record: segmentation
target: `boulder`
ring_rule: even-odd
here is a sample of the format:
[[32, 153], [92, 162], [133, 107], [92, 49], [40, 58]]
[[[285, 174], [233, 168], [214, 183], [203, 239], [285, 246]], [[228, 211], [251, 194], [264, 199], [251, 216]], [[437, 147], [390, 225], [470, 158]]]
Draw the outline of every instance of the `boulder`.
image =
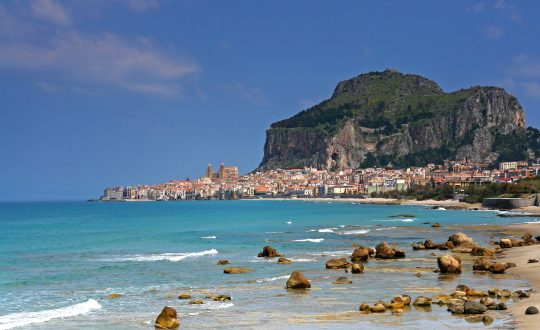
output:
[[370, 307], [370, 312], [375, 313], [381, 313], [386, 311], [386, 307], [384, 305], [380, 304], [375, 304], [375, 305]]
[[488, 297], [484, 297], [479, 300], [479, 302], [485, 306], [493, 305], [494, 301], [493, 299]]
[[480, 271], [488, 271], [491, 265], [491, 262], [487, 259], [483, 258], [480, 258], [476, 259], [473, 265], [473, 270]]
[[326, 262], [326, 268], [329, 269], [341, 269], [350, 267], [352, 265], [344, 258], [337, 258], [335, 259], [331, 259]]
[[175, 309], [167, 306], [163, 308], [163, 309], [156, 319], [155, 322], [155, 328], [162, 329], [175, 329], [179, 327], [179, 323], [177, 319], [177, 313]]
[[290, 264], [292, 261], [288, 259], [283, 257], [279, 257], [279, 258], [277, 262], [279, 264]]
[[539, 312], [538, 308], [534, 306], [530, 306], [526, 309], [525, 314], [530, 315], [538, 314]]
[[232, 299], [230, 295], [218, 295], [212, 298], [214, 299], [212, 300], [217, 301], [227, 301]]
[[227, 260], [220, 260], [215, 264], [220, 265], [225, 265], [229, 264], [229, 261]]
[[183, 293], [179, 295], [178, 298], [179, 299], [185, 300], [186, 299], [191, 299], [192, 297], [191, 295], [186, 293]]
[[472, 249], [470, 253], [474, 256], [492, 256], [495, 252], [494, 250], [489, 248], [479, 246], [472, 248]]
[[508, 298], [512, 296], [510, 295], [512, 295], [510, 291], [506, 289], [505, 289], [498, 291], [496, 295], [499, 298]]
[[389, 309], [395, 310], [402, 309], [406, 306], [402, 303], [404, 302], [390, 302], [392, 303], [388, 304], [388, 309]]
[[228, 267], [230, 268], [225, 268], [224, 271], [225, 274], [236, 274], [247, 273], [252, 272], [252, 269], [245, 267]]
[[432, 299], [428, 297], [420, 296], [418, 297], [417, 297], [413, 303], [414, 306], [418, 306], [423, 307], [431, 306], [432, 303]]
[[453, 314], [464, 314], [464, 303], [462, 300], [458, 300], [454, 299], [452, 301], [447, 304], [447, 310]]
[[331, 282], [334, 284], [350, 284], [353, 282], [350, 279], [344, 276], [343, 276], [336, 278], [336, 281]]
[[502, 238], [499, 242], [499, 246], [502, 248], [512, 248], [512, 243], [510, 239], [506, 239]]
[[507, 264], [506, 262], [506, 266], [507, 270], [508, 268], [512, 268], [517, 266], [515, 263], [509, 262]]
[[488, 295], [488, 293], [482, 291], [478, 291], [473, 289], [466, 291], [466, 295], [470, 297], [487, 297]]
[[467, 293], [463, 291], [459, 291], [457, 290], [451, 293], [451, 295], [452, 298], [461, 298], [466, 296], [467, 294]]
[[306, 279], [302, 273], [298, 271], [294, 271], [290, 276], [286, 284], [286, 288], [289, 289], [306, 289], [311, 287], [311, 285], [310, 281]]
[[280, 257], [283, 255], [279, 253], [278, 253], [275, 248], [273, 248], [270, 246], [264, 246], [262, 252], [261, 251], [258, 255], [258, 257], [262, 257], [271, 258]]
[[193, 305], [199, 305], [204, 304], [204, 301], [200, 299], [195, 299], [188, 301], [188, 304]]
[[370, 253], [369, 254], [369, 249], [364, 247], [360, 247], [356, 249], [355, 249], [352, 254], [350, 258], [352, 262], [366, 261], [368, 260]]
[[498, 303], [496, 309], [499, 310], [507, 310], [508, 308], [506, 304], [502, 302], [500, 303]]
[[506, 263], [496, 262], [492, 264], [491, 265], [489, 268], [489, 272], [496, 274], [504, 273], [507, 268], [507, 267]]
[[512, 243], [512, 247], [520, 247], [524, 245], [524, 242], [522, 240], [514, 239], [510, 239], [511, 243]]
[[490, 325], [493, 321], [493, 318], [492, 317], [488, 315], [484, 315], [482, 319], [483, 324], [486, 326]]
[[359, 308], [359, 311], [368, 312], [370, 311], [370, 307], [369, 305], [364, 303], [365, 304], [361, 304]]
[[435, 223], [431, 225], [431, 227], [435, 228], [439, 228], [442, 226], [438, 223]]
[[376, 252], [375, 257], [377, 258], [384, 259], [402, 258], [406, 257], [404, 251], [392, 248], [385, 242], [381, 242], [376, 246], [375, 250]]
[[486, 312], [487, 310], [486, 306], [476, 301], [469, 300], [464, 303], [464, 313], [467, 314], [481, 314]]
[[459, 232], [454, 234], [449, 237], [448, 241], [450, 241], [455, 245], [453, 246], [458, 246], [464, 243], [469, 242], [473, 242], [473, 239], [466, 235], [466, 234]]
[[519, 298], [523, 299], [524, 298], [528, 298], [530, 297], [530, 293], [526, 291], [520, 290], [518, 290], [514, 292], [514, 295], [518, 297]]
[[352, 266], [352, 270], [350, 271], [354, 274], [362, 273], [364, 270], [364, 265], [360, 263], [354, 263]]
[[439, 305], [445, 305], [449, 304], [452, 300], [452, 297], [448, 295], [444, 294], [438, 294], [433, 297], [432, 303]]
[[530, 233], [525, 233], [522, 238], [523, 240], [523, 244], [527, 246], [532, 245], [536, 244], [535, 243], [534, 239], [532, 238], [532, 234]]
[[540, 260], [536, 259], [528, 259], [528, 263], [536, 263], [540, 262]]
[[436, 249], [438, 248], [438, 244], [433, 243], [432, 241], [428, 239], [424, 243], [425, 249]]
[[472, 289], [466, 285], [460, 284], [456, 286], [455, 290], [457, 291], [461, 291], [466, 292]]
[[412, 246], [413, 250], [422, 250], [426, 249], [426, 248], [422, 242], [417, 242], [419, 243], [413, 243]]
[[441, 273], [453, 273], [457, 274], [461, 273], [461, 260], [458, 258], [454, 256], [450, 255], [444, 255], [437, 258], [438, 267], [439, 267]]

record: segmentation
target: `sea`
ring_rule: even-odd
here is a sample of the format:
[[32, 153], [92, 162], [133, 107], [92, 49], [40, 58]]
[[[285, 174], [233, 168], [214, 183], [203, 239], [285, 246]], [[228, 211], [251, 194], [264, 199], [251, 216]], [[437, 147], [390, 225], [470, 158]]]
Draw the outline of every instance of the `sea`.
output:
[[[472, 272], [472, 259], [464, 257], [464, 272], [460, 275], [442, 275], [432, 271], [437, 268], [436, 256], [446, 252], [437, 250], [413, 251], [410, 243], [429, 239], [443, 243], [453, 232], [464, 231], [483, 245], [502, 236], [492, 225], [540, 221], [533, 217], [499, 217], [496, 211], [477, 211], [434, 209], [428, 206], [372, 205], [333, 201], [275, 200], [241, 200], [237, 201], [123, 202], [42, 202], [0, 203], [0, 329], [152, 329], [156, 317], [164, 306], [171, 306], [177, 310], [181, 328], [194, 329], [244, 329], [383, 328], [395, 327], [484, 328], [484, 324], [449, 314], [444, 307], [434, 306], [428, 309], [412, 308], [400, 314], [362, 314], [357, 311], [360, 304], [387, 301], [400, 294], [431, 296], [438, 293], [451, 293], [459, 283], [480, 290], [496, 287], [513, 290], [529, 288], [524, 280], [506, 275], [478, 274]], [[395, 260], [369, 260], [362, 275], [325, 269], [325, 261], [334, 258], [349, 257], [356, 243], [373, 247], [381, 241], [395, 243], [406, 252], [406, 258]], [[285, 286], [288, 276], [295, 270], [301, 271], [312, 283], [312, 289], [303, 291], [286, 291]], [[293, 262], [288, 265], [277, 264], [275, 259], [257, 258], [264, 245], [271, 245]], [[512, 323], [512, 315], [502, 311], [494, 315], [493, 327], [505, 327]], [[253, 272], [244, 274], [224, 274], [223, 267], [250, 267]], [[205, 304], [191, 305], [177, 297], [180, 293], [188, 293], [195, 299], [202, 299]], [[229, 294], [232, 300], [219, 302], [206, 297], [211, 294]], [[338, 285], [332, 283], [339, 275], [352, 279], [352, 284]], [[229, 259], [230, 265], [216, 265], [219, 259]], [[122, 294], [119, 298], [107, 298], [112, 293]], [[430, 223], [440, 223], [442, 228], [432, 228]]]

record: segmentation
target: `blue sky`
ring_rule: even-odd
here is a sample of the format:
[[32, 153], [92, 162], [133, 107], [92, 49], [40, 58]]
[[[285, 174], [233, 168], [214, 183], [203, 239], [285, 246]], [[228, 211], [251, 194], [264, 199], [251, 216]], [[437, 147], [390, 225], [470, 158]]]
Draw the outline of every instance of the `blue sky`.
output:
[[96, 0], [0, 1], [0, 200], [68, 200], [98, 197], [106, 186], [160, 183], [172, 179], [203, 176], [207, 163], [237, 165], [243, 173], [253, 170], [262, 159], [265, 131], [271, 123], [294, 114], [329, 97], [337, 82], [365, 72], [395, 68], [403, 72], [419, 74], [437, 81], [446, 92], [477, 85], [500, 85], [518, 97], [525, 110], [529, 126], [540, 126], [540, 19], [540, 2], [534, 1], [322, 1], [250, 1]]

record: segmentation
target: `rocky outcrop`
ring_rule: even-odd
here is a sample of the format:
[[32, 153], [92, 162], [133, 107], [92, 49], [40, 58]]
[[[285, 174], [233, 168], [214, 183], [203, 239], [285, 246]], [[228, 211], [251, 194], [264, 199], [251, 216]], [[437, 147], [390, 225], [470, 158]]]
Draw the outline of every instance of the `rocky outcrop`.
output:
[[[493, 163], [503, 153], [501, 140], [508, 136], [525, 136], [526, 126], [523, 110], [517, 99], [503, 89], [495, 87], [473, 87], [446, 94], [434, 81], [415, 75], [400, 73], [394, 70], [363, 74], [338, 84], [331, 98], [290, 118], [274, 123], [266, 133], [264, 156], [259, 169], [287, 168], [309, 166], [328, 169], [356, 168], [363, 166], [394, 164], [401, 167], [436, 161], [441, 163], [446, 159], [466, 159], [470, 161]], [[526, 145], [520, 147], [526, 154]]]
[[438, 257], [437, 262], [441, 273], [452, 273], [457, 274], [461, 273], [461, 260], [457, 257], [450, 255], [445, 255]]
[[262, 257], [271, 258], [280, 257], [283, 255], [276, 251], [276, 249], [270, 246], [265, 246], [262, 251], [258, 255], [258, 257]]
[[329, 269], [339, 269], [348, 268], [352, 265], [344, 258], [337, 258], [335, 259], [331, 259], [326, 262], [326, 268]]
[[252, 269], [244, 267], [228, 267], [230, 268], [225, 268], [224, 271], [225, 274], [236, 274], [247, 273], [252, 272]]
[[404, 258], [405, 254], [403, 250], [395, 249], [390, 246], [385, 242], [383, 241], [377, 245], [375, 249], [376, 251], [375, 257], [378, 258], [383, 259]]

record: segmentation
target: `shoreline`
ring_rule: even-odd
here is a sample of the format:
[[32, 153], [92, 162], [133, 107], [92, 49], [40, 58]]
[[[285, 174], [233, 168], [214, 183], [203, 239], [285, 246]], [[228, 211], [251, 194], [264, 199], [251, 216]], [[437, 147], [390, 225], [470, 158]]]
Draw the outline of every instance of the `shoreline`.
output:
[[[517, 266], [508, 270], [508, 274], [514, 275], [525, 279], [534, 290], [527, 299], [518, 300], [509, 306], [508, 311], [515, 317], [516, 325], [519, 329], [537, 329], [540, 322], [540, 314], [532, 315], [525, 315], [526, 307], [533, 306], [540, 308], [540, 263], [528, 263], [528, 259], [536, 259], [540, 258], [540, 244], [535, 245], [505, 249], [502, 262], [514, 262]], [[540, 223], [536, 224], [522, 224], [501, 226], [501, 228], [510, 235], [521, 235], [528, 232], [533, 234], [533, 236], [540, 234]]]

